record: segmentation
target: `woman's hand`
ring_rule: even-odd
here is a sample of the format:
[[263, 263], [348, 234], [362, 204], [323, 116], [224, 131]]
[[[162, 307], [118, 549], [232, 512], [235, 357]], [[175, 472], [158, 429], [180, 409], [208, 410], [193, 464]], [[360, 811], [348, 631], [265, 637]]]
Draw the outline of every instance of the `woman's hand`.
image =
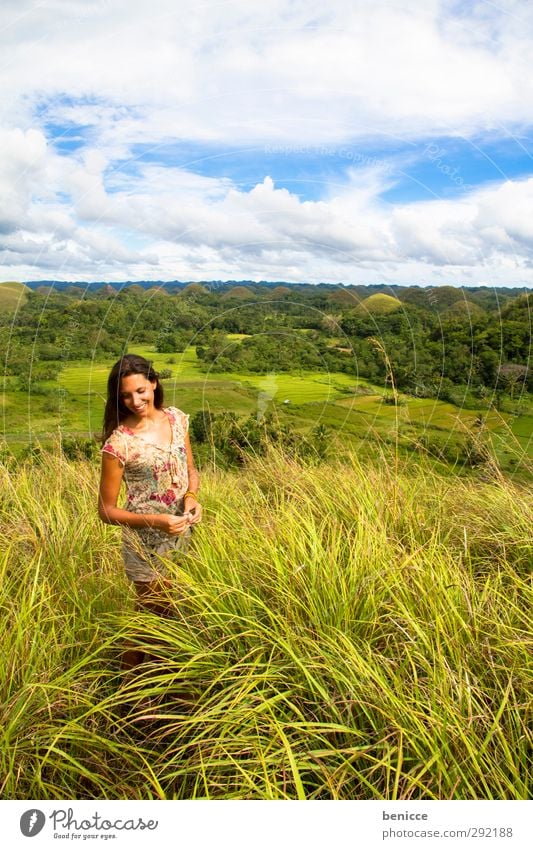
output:
[[184, 515], [178, 515], [162, 514], [158, 519], [157, 525], [158, 529], [170, 535], [178, 535], [183, 534], [191, 523], [187, 513]]
[[190, 517], [189, 522], [191, 524], [196, 524], [200, 522], [202, 518], [203, 511], [201, 506], [196, 499], [191, 496], [186, 496], [184, 503], [184, 509], [186, 515], [187, 513]]

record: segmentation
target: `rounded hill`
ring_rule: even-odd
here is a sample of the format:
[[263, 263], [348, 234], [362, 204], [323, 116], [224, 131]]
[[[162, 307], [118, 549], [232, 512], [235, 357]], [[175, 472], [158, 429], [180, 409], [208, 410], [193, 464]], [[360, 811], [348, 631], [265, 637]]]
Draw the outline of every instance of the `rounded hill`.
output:
[[283, 286], [276, 286], [275, 288], [269, 289], [267, 293], [267, 297], [271, 299], [277, 299], [285, 297], [291, 294], [291, 290], [287, 287]]
[[353, 289], [336, 288], [331, 292], [327, 294], [327, 300], [341, 305], [354, 307], [361, 302], [361, 298]]
[[0, 309], [8, 310], [17, 308], [25, 303], [30, 289], [23, 283], [12, 281], [0, 283]]
[[190, 296], [194, 295], [207, 294], [208, 292], [207, 288], [200, 283], [193, 282], [189, 284], [182, 289], [179, 294], [183, 296]]
[[444, 310], [457, 302], [465, 300], [465, 294], [463, 288], [449, 285], [441, 285], [443, 286], [430, 287], [426, 292], [428, 300], [433, 306]]
[[128, 294], [139, 295], [144, 295], [146, 291], [143, 287], [138, 284], [134, 283], [126, 287], [123, 291]]
[[354, 310], [354, 315], [364, 316], [369, 314], [374, 315], [385, 315], [396, 311], [401, 308], [402, 304], [398, 299], [389, 295], [382, 293], [378, 293], [365, 298]]
[[239, 300], [247, 300], [252, 297], [256, 297], [256, 293], [244, 286], [235, 286], [224, 294], [220, 300], [228, 300], [232, 299]]
[[153, 286], [146, 290], [150, 296], [156, 295], [160, 295], [169, 296], [169, 291], [165, 286], [159, 285], [155, 285], [157, 286]]

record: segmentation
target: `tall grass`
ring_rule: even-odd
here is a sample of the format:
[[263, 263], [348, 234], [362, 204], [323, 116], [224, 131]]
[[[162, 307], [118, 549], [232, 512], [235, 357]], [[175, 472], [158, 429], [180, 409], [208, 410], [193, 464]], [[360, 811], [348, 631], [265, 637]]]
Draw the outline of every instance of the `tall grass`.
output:
[[[0, 683], [2, 697], [1, 790], [3, 798], [79, 798], [430, 799], [525, 798], [530, 796], [531, 600], [530, 590], [532, 498], [527, 490], [496, 476], [492, 482], [441, 476], [424, 463], [404, 465], [381, 458], [363, 466], [354, 455], [348, 463], [305, 467], [275, 453], [251, 461], [243, 472], [205, 472], [202, 491], [206, 514], [189, 553], [175, 570], [174, 617], [135, 612], [131, 592], [122, 575], [119, 529], [101, 524], [96, 515], [97, 467], [48, 454], [39, 463], [0, 468], [2, 493], [0, 587], [4, 655]], [[143, 646], [149, 659], [129, 678], [120, 672], [118, 660], [124, 644]]]

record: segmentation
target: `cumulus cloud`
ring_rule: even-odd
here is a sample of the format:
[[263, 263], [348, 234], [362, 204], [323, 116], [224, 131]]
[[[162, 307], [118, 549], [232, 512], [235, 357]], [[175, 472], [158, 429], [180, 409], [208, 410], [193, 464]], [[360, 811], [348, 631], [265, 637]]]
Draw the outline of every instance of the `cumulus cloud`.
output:
[[[431, 140], [444, 134], [478, 141], [483, 133], [521, 134], [533, 124], [532, 76], [529, 71], [533, 8], [518, 0], [461, 4], [446, 0], [335, 0], [327, 6], [317, 0], [259, 0], [198, 4], [190, 0], [155, 0], [148, 6], [139, 0], [46, 0], [3, 0], [0, 39], [4, 57], [0, 85], [0, 248], [5, 277], [36, 279], [45, 276], [86, 279], [194, 279], [243, 277], [337, 282], [430, 282], [457, 277], [481, 283], [494, 273], [502, 282], [530, 282], [533, 249], [533, 182], [525, 177], [469, 190], [456, 199], [388, 204], [382, 198], [398, 181], [397, 164], [384, 158], [346, 164], [340, 179], [330, 180], [325, 166], [321, 197], [308, 200], [275, 183], [269, 171], [245, 185], [226, 172], [208, 177], [176, 162], [155, 162], [160, 145], [209, 142], [221, 146], [353, 143], [363, 140]], [[151, 158], [137, 153], [151, 145]]]
[[[409, 135], [453, 133], [469, 134], [510, 121], [521, 125], [533, 118], [532, 85], [524, 34], [531, 25], [533, 14], [527, 3], [455, 4], [424, 0], [393, 2], [337, 0], [326, 7], [317, 0], [292, 3], [281, 0], [196, 4], [191, 1], [154, 0], [149, 8], [139, 0], [102, 0], [89, 5], [83, 0], [37, 4], [28, 1], [2, 8], [6, 25], [0, 34], [8, 56], [0, 89], [7, 118], [17, 98], [19, 112], [28, 114], [36, 102], [49, 111], [52, 119], [95, 127], [111, 145], [115, 129], [122, 143], [180, 137], [234, 142], [275, 139], [301, 140], [303, 132], [319, 141], [352, 138], [377, 132]], [[68, 94], [68, 101], [58, 105], [55, 97]]]
[[[227, 178], [210, 178], [171, 168], [143, 167], [135, 179], [135, 195], [126, 186], [107, 192], [102, 175], [106, 162], [96, 153], [86, 152], [80, 164], [47, 150], [38, 167], [24, 176], [27, 191], [40, 198], [39, 181], [54, 175], [57, 198], [29, 203], [23, 228], [2, 238], [6, 266], [35, 264], [29, 278], [42, 277], [42, 270], [55, 267], [57, 276], [91, 279], [107, 275], [116, 280], [145, 276], [149, 279], [262, 278], [339, 281], [376, 281], [388, 276], [422, 283], [435, 267], [482, 282], [492, 269], [507, 268], [525, 273], [532, 246], [533, 178], [476, 190], [456, 201], [435, 200], [392, 206], [381, 201], [382, 187], [390, 185], [390, 176], [372, 174], [347, 183], [338, 194], [330, 193], [326, 200], [304, 201], [268, 177], [248, 190], [240, 188]], [[418, 268], [416, 280], [408, 279], [414, 267]], [[70, 202], [61, 204], [58, 196], [67, 196]], [[2, 185], [6, 194], [14, 188]]]

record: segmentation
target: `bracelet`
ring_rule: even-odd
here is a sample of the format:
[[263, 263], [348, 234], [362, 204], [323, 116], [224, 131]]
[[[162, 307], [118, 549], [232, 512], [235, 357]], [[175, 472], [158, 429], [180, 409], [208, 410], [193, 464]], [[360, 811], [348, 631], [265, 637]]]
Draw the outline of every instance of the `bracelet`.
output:
[[191, 492], [193, 491], [188, 490], [183, 497], [184, 499], [184, 500], [188, 497], [193, 497], [196, 501], [197, 499], [197, 493]]

